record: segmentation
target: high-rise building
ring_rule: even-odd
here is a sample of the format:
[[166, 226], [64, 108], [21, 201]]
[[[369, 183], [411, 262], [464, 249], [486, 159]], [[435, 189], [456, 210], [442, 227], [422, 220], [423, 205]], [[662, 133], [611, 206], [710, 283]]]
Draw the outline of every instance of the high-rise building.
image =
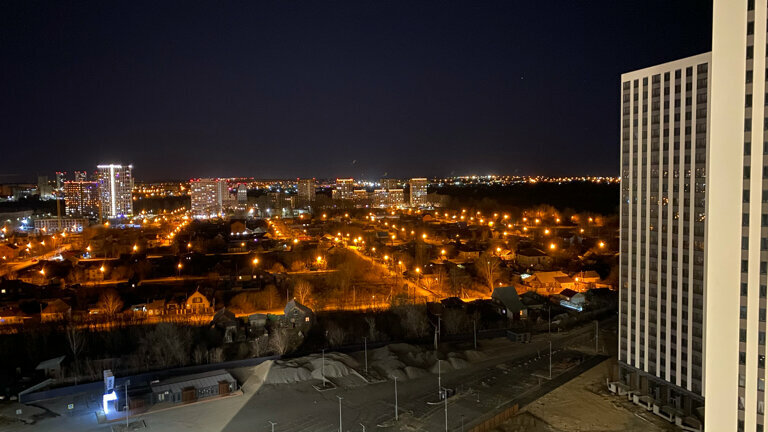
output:
[[622, 380], [665, 405], [672, 406], [690, 415], [703, 404], [704, 343], [706, 164], [707, 160], [709, 81], [711, 53], [706, 53], [621, 75], [621, 191], [619, 348], [618, 357]]
[[768, 300], [768, 181], [768, 147], [766, 97], [766, 53], [768, 2], [764, 0], [715, 0], [713, 26], [709, 164], [708, 171], [708, 186], [706, 279], [705, 398], [707, 406], [705, 431], [763, 431], [765, 427], [766, 331], [766, 304]]
[[297, 192], [298, 198], [300, 205], [309, 205], [315, 201], [316, 197], [315, 183], [315, 179], [299, 179], [297, 182]]
[[56, 186], [55, 184], [56, 192], [58, 193], [62, 192], [64, 183], [66, 180], [66, 172], [56, 172]]
[[132, 165], [109, 164], [97, 165], [101, 212], [103, 218], [119, 218], [132, 215], [132, 192], [133, 186]]
[[86, 181], [88, 180], [87, 173], [86, 171], [75, 171], [74, 174], [74, 181]]
[[387, 178], [381, 178], [380, 181], [381, 188], [386, 190], [393, 189], [397, 189], [401, 188], [402, 183], [399, 179]]
[[333, 192], [333, 199], [342, 200], [354, 200], [354, 179], [350, 178], [345, 179], [336, 179], [336, 186]]
[[238, 205], [246, 204], [247, 202], [247, 186], [244, 184], [239, 184], [237, 187], [237, 201]]
[[99, 196], [99, 186], [98, 182], [92, 181], [65, 181], [63, 186], [66, 211], [66, 215], [71, 216], [98, 216]]
[[206, 178], [204, 179], [194, 179], [190, 181], [191, 210], [194, 217], [203, 218], [215, 217], [221, 215], [225, 205], [229, 200], [229, 195], [227, 181], [220, 179]]
[[41, 199], [48, 199], [52, 198], [53, 194], [53, 189], [49, 183], [48, 176], [38, 176], [37, 186], [39, 195]]
[[405, 205], [404, 194], [403, 189], [375, 189], [372, 198], [374, 207], [400, 207]]
[[427, 205], [427, 194], [428, 180], [425, 178], [412, 178], [409, 183], [410, 187], [410, 207], [418, 207]]

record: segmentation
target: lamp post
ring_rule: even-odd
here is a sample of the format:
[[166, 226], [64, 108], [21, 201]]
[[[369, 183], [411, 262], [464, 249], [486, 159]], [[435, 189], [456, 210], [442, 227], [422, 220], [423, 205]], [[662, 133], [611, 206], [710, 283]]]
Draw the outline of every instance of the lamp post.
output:
[[252, 261], [252, 271], [251, 278], [253, 279], [255, 269], [259, 262], [259, 260], [258, 258], [254, 258]]
[[443, 387], [442, 392], [443, 390], [444, 402], [444, 406], [445, 426], [445, 432], [448, 432], [448, 407], [447, 403], [448, 399], [447, 389]]
[[326, 385], [325, 366], [325, 360], [324, 353], [325, 349], [322, 349], [322, 371], [321, 369], [323, 383], [323, 387], [327, 386]]
[[367, 374], [368, 372], [368, 366], [367, 347], [367, 337], [363, 337], [364, 343], [364, 352], [365, 366], [365, 370]]
[[271, 426], [271, 432], [274, 432], [274, 428], [276, 424], [276, 422], [268, 421], [268, 422]]
[[343, 398], [344, 397], [338, 396], [337, 397], [339, 401], [339, 432], [343, 432], [342, 423], [342, 406], [341, 402]]
[[395, 393], [395, 419], [397, 422], [398, 418], [398, 402], [397, 383], [397, 376], [393, 376], [394, 381]]

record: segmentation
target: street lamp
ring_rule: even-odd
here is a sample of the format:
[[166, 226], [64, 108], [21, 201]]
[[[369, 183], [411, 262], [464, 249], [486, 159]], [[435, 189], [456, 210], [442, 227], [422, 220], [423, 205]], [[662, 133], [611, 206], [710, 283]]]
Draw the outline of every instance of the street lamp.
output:
[[182, 263], [180, 261], [177, 265], [178, 272], [178, 276], [180, 279], [180, 275], [182, 267]]

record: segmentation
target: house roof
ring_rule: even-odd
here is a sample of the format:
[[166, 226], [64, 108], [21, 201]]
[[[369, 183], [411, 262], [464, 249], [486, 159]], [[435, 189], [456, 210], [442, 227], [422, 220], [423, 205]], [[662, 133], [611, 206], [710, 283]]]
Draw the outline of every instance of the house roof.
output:
[[306, 314], [312, 314], [312, 310], [308, 307], [300, 303], [294, 299], [291, 299], [286, 305], [284, 309], [284, 315], [288, 315], [289, 311], [295, 308], [295, 309], [299, 309]]
[[556, 282], [561, 284], [572, 283], [574, 282], [572, 278], [568, 276], [557, 276], [553, 278]]
[[544, 284], [558, 284], [561, 283], [557, 281], [556, 278], [566, 276], [568, 275], [561, 271], [552, 271], [550, 272], [538, 272], [533, 274], [532, 277]]
[[585, 279], [591, 279], [593, 278], [600, 279], [600, 277], [599, 273], [593, 270], [591, 270], [589, 271], [583, 272], [582, 276], [581, 277]]
[[577, 292], [571, 289], [563, 289], [559, 294], [570, 299], [571, 298], [577, 294], [579, 294]]
[[60, 367], [61, 363], [65, 358], [67, 356], [61, 356], [43, 361], [36, 366], [35, 370], [40, 370], [55, 369]]
[[518, 257], [519, 256], [532, 257], [537, 257], [546, 256], [547, 254], [541, 250], [536, 248], [526, 248], [517, 252]]
[[518, 313], [527, 307], [521, 302], [514, 286], [506, 286], [502, 287], [493, 288], [492, 298], [502, 303], [506, 309], [514, 313]]
[[53, 301], [49, 302], [46, 306], [42, 311], [43, 314], [48, 314], [65, 313], [71, 310], [71, 307], [61, 299], [54, 299]]
[[176, 377], [161, 381], [150, 386], [153, 393], [158, 393], [167, 391], [173, 393], [178, 392], [187, 387], [201, 388], [215, 386], [222, 381], [235, 382], [234, 378], [224, 370], [221, 369], [197, 374]]
[[160, 299], [158, 300], [154, 300], [146, 305], [146, 308], [149, 310], [164, 309], [166, 304], [166, 303], [164, 299]]

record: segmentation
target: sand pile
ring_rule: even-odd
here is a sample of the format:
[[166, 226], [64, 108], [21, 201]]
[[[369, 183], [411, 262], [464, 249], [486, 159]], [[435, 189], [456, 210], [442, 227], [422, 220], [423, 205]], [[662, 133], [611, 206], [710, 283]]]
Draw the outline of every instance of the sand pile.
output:
[[308, 380], [313, 376], [310, 370], [301, 366], [296, 361], [283, 361], [277, 360], [271, 367], [264, 380], [264, 384], [281, 384], [294, 383]]
[[481, 361], [487, 359], [487, 355], [479, 351], [473, 350], [468, 350], [464, 351], [465, 358], [470, 362], [474, 362]]
[[394, 352], [391, 351], [389, 347], [385, 346], [372, 351], [370, 366], [375, 370], [383, 377], [390, 379], [393, 377], [397, 377], [399, 379], [407, 379], [407, 375], [404, 371], [405, 365]]

